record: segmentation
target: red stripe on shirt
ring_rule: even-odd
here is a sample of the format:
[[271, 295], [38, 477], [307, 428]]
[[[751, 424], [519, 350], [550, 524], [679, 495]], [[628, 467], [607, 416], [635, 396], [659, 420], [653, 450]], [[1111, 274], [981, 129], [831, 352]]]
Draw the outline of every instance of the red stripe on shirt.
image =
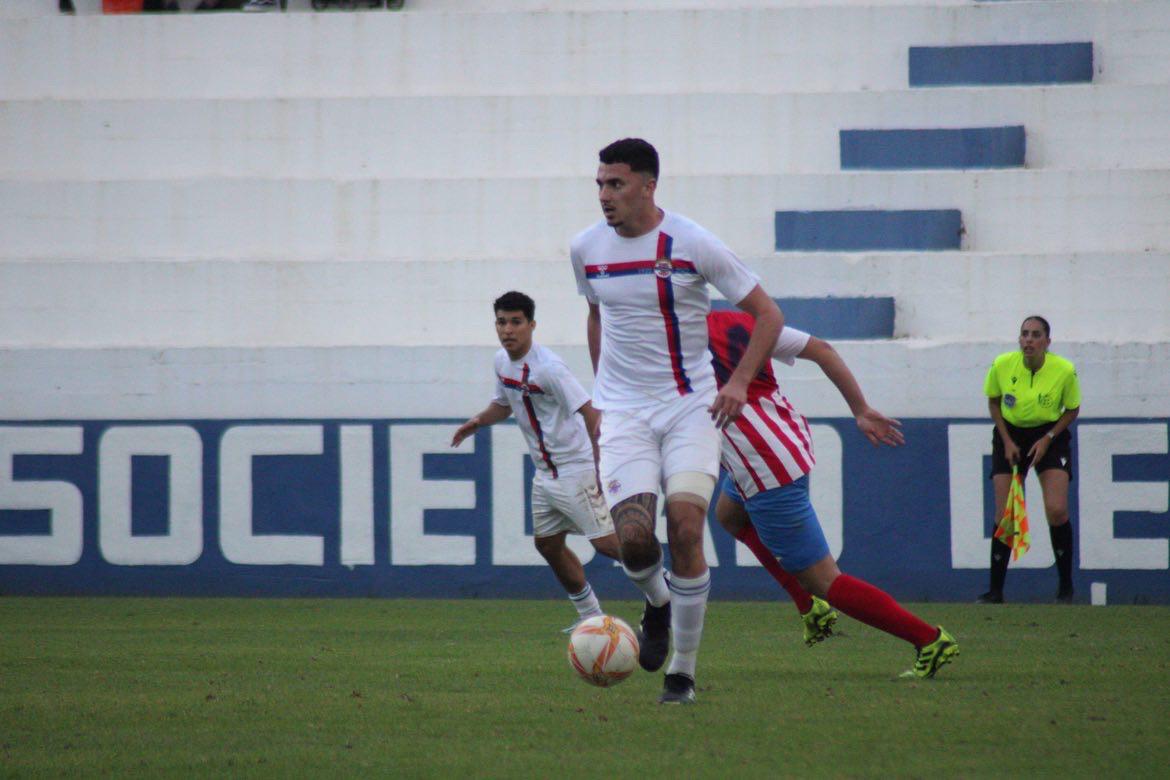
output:
[[[812, 468], [811, 445], [796, 417], [802, 417], [789, 405], [781, 406], [776, 403], [775, 397], [761, 399], [754, 405], [765, 421], [789, 451], [806, 472]], [[763, 402], [769, 402], [771, 407], [774, 411], [774, 417], [764, 413]], [[777, 419], [784, 423], [791, 434], [781, 431], [775, 421]]]
[[[535, 408], [528, 394], [522, 394], [522, 400], [531, 426], [537, 438], [538, 446], [544, 461], [548, 467], [554, 479], [558, 478], [558, 472], [549, 452], [545, 446], [542, 428], [536, 414]], [[522, 370], [521, 384], [528, 386], [529, 366], [525, 363]]]

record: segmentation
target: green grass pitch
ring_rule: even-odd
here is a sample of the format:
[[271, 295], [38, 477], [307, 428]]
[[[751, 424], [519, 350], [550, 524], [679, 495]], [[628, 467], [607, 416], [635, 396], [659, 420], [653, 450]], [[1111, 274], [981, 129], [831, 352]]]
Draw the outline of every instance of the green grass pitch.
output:
[[[914, 660], [910, 647], [842, 616], [838, 636], [814, 648], [804, 648], [794, 608], [784, 603], [711, 602], [700, 659], [697, 706], [664, 708], [654, 704], [662, 675], [641, 673], [609, 691], [576, 680], [565, 658], [563, 628], [573, 615], [566, 601], [517, 601], [8, 598], [0, 599], [0, 776], [481, 777], [622, 777], [931, 776], [1164, 777], [1170, 758], [1170, 609], [1159, 607], [912, 605], [924, 618], [945, 625], [960, 640], [961, 656], [930, 682], [894, 680]], [[609, 602], [609, 611], [635, 623], [641, 609], [631, 602]]]

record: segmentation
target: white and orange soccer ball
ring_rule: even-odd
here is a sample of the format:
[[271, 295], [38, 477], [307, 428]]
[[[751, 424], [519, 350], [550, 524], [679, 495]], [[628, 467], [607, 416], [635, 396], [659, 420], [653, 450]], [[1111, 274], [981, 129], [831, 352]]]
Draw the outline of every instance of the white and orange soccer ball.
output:
[[606, 615], [584, 619], [572, 632], [568, 646], [568, 656], [571, 666], [584, 681], [600, 687], [609, 687], [617, 684], [631, 675], [636, 668], [639, 650], [638, 640], [630, 626], [621, 619]]

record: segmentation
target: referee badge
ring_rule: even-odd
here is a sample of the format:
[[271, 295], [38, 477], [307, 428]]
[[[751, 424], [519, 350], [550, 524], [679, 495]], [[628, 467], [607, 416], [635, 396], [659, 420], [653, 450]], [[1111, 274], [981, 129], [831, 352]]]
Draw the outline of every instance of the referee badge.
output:
[[1010, 394], [1006, 394], [1003, 399], [1004, 405], [1010, 408], [1014, 407], [1017, 399], [1014, 395]]

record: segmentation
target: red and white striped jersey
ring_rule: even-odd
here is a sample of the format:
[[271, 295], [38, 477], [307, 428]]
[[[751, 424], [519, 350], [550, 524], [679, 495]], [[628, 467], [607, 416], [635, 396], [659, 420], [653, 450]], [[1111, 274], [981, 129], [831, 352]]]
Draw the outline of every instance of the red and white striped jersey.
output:
[[497, 351], [494, 364], [497, 381], [493, 403], [510, 407], [527, 442], [532, 459], [537, 468], [556, 478], [561, 471], [568, 473], [594, 467], [593, 449], [583, 419], [577, 412], [589, 400], [589, 396], [558, 355], [535, 343], [521, 360], [512, 361], [504, 348]]
[[[769, 361], [749, 384], [747, 403], [740, 418], [723, 430], [721, 460], [745, 500], [759, 492], [788, 484], [809, 472], [816, 463], [808, 420], [781, 394]], [[709, 315], [708, 322], [713, 371], [719, 388], [728, 380], [743, 354], [754, 326], [754, 318], [742, 311], [715, 311]], [[810, 334], [785, 326], [771, 356], [790, 365], [808, 342]]]
[[714, 396], [716, 387], [708, 354], [706, 316], [710, 309], [708, 282], [734, 303], [741, 301], [758, 283], [758, 278], [716, 236], [687, 218], [666, 211], [661, 222], [654, 230], [635, 238], [624, 238], [601, 220], [575, 237], [571, 245], [571, 260], [580, 293], [600, 308], [602, 336], [600, 358], [593, 396], [594, 406], [604, 409], [631, 409], [693, 393]]

